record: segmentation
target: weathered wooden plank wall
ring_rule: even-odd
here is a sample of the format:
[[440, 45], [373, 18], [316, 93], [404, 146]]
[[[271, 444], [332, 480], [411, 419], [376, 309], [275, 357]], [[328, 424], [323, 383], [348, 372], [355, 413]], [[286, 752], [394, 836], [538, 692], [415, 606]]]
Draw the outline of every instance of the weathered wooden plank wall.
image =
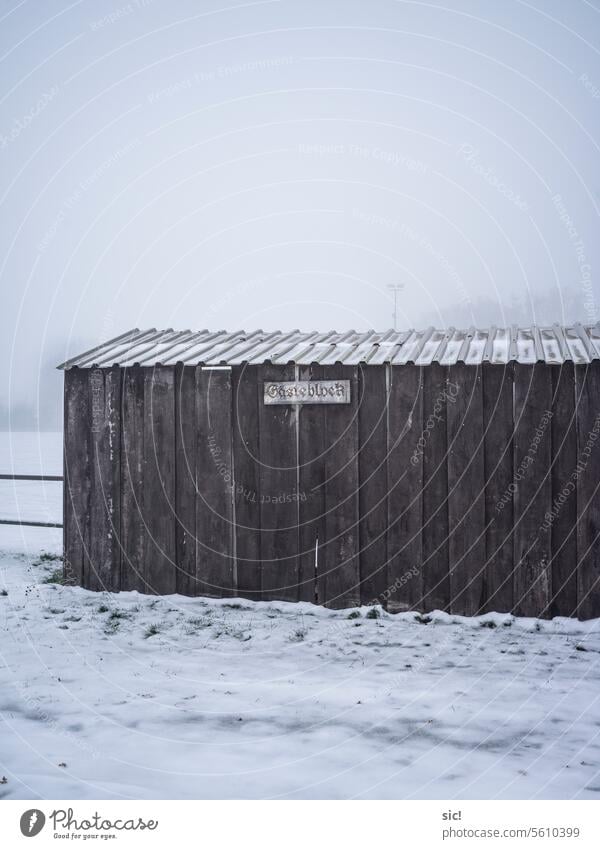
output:
[[352, 403], [347, 405], [321, 405], [326, 431], [325, 470], [325, 539], [323, 545], [319, 545], [319, 571], [325, 574], [325, 603], [332, 607], [341, 608], [360, 604], [359, 530], [358, 407], [358, 368], [353, 366], [336, 365], [327, 369], [329, 379], [350, 380]]
[[447, 426], [448, 504], [450, 596], [450, 611], [468, 615], [476, 615], [482, 612], [484, 604], [485, 542], [485, 489], [483, 401], [481, 368], [458, 363], [449, 368], [446, 396]]
[[514, 543], [514, 610], [517, 615], [529, 615], [529, 611], [536, 610], [536, 615], [548, 615], [551, 593], [551, 533], [543, 520], [551, 505], [551, 417], [552, 391], [550, 370], [545, 364], [527, 365], [516, 363], [514, 374], [514, 475], [516, 488], [513, 501]]
[[234, 497], [235, 519], [235, 537], [237, 572], [237, 592], [239, 596], [257, 600], [261, 598], [262, 584], [260, 517], [261, 505], [259, 451], [259, 427], [257, 426], [262, 399], [260, 395], [259, 367], [255, 365], [235, 367], [232, 372], [233, 463], [235, 472], [235, 492]]
[[[293, 406], [285, 405], [265, 405], [260, 398], [258, 422], [260, 511], [260, 537], [262, 568], [262, 598], [298, 601], [298, 502], [296, 497], [298, 472], [297, 441], [297, 413]], [[266, 364], [262, 369], [261, 379], [258, 384], [258, 391], [262, 394], [262, 381], [294, 381], [295, 369], [294, 365], [278, 366]]]
[[88, 371], [75, 369], [65, 372], [64, 397], [64, 465], [63, 500], [64, 510], [63, 525], [65, 578], [70, 583], [89, 586], [86, 564], [89, 560], [88, 552], [90, 527], [89, 522], [90, 513], [89, 506], [91, 481], [90, 470], [92, 452], [91, 447], [91, 397]]
[[[136, 589], [145, 592], [313, 601], [336, 608], [380, 601], [391, 611], [444, 609], [463, 615], [498, 609], [524, 615], [600, 617], [600, 362], [588, 366], [498, 365], [293, 366], [240, 366], [217, 369], [189, 366], [68, 371], [65, 376], [65, 570], [70, 579], [92, 589]], [[348, 379], [353, 401], [347, 405], [264, 406], [263, 380]]]
[[198, 484], [196, 496], [196, 576], [199, 594], [216, 597], [228, 597], [236, 594], [234, 551], [235, 547], [233, 498], [234, 486], [234, 475], [232, 461], [232, 396], [231, 373], [228, 369], [205, 369], [198, 365], [196, 369], [196, 404], [197, 410], [196, 471]]
[[600, 616], [600, 459], [600, 361], [596, 360], [587, 366], [576, 366], [577, 440], [578, 475], [577, 480], [577, 595], [579, 617], [585, 619]]
[[197, 591], [196, 564], [196, 455], [196, 438], [197, 428], [195, 396], [195, 368], [181, 364], [175, 368], [175, 502], [176, 592], [187, 595], [195, 595]]
[[140, 366], [123, 369], [121, 412], [121, 456], [120, 460], [121, 472], [121, 589], [146, 592], [146, 559], [145, 550], [146, 532], [144, 518], [144, 494], [145, 490], [144, 467], [145, 373]]
[[[299, 408], [298, 425], [299, 501], [299, 599], [323, 604], [326, 598], [325, 589], [325, 571], [319, 568], [318, 549], [325, 541], [325, 484], [326, 478], [325, 471], [326, 437], [323, 408], [317, 405], [304, 405]], [[316, 380], [323, 379], [328, 370], [324, 367], [314, 365], [299, 368], [299, 380]]]
[[550, 616], [560, 615], [575, 616], [577, 612], [577, 506], [576, 483], [571, 479], [577, 464], [577, 440], [574, 367], [571, 361], [558, 366], [550, 366], [553, 396], [551, 409], [553, 413], [551, 437], [552, 447], [552, 470], [551, 474], [552, 506], [556, 514], [551, 521], [551, 545], [552, 595], [550, 609]]
[[483, 363], [482, 376], [483, 390], [484, 462], [485, 492], [485, 544], [484, 603], [486, 611], [510, 611], [513, 607], [513, 485], [513, 386], [514, 362], [502, 366]]
[[392, 366], [386, 370], [389, 393], [387, 439], [387, 581], [383, 599], [377, 599], [393, 612], [423, 609], [422, 531], [423, 523], [422, 493], [423, 485], [423, 384], [422, 369], [412, 365]]
[[387, 552], [386, 536], [388, 524], [387, 510], [387, 443], [388, 395], [386, 370], [376, 366], [363, 366], [359, 372], [359, 394], [358, 402], [359, 430], [358, 440], [359, 496], [360, 597], [363, 604], [382, 603], [388, 585]]

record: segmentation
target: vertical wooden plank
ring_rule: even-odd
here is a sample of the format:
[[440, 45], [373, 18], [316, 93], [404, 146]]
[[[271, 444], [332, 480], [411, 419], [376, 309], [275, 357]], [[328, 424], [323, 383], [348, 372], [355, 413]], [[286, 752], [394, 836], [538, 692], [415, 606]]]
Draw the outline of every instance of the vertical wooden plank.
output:
[[424, 447], [422, 370], [419, 366], [409, 365], [389, 365], [389, 392], [387, 485], [388, 491], [388, 523], [387, 544], [388, 548], [387, 607], [391, 612], [421, 609], [423, 604], [423, 560], [422, 556], [423, 490], [423, 451]]
[[328, 380], [350, 379], [351, 403], [346, 405], [325, 405], [326, 415], [325, 494], [325, 544], [319, 547], [318, 570], [323, 572], [325, 589], [325, 604], [334, 609], [360, 605], [359, 534], [358, 494], [359, 481], [358, 466], [358, 376], [356, 367], [336, 364], [327, 369]]
[[485, 487], [485, 607], [485, 611], [511, 612], [513, 608], [513, 487], [513, 386], [514, 362], [506, 365], [483, 363], [483, 411], [485, 432], [484, 441]]
[[144, 408], [145, 386], [144, 370], [139, 365], [123, 369], [122, 381], [121, 466], [121, 589], [147, 592], [146, 576], [144, 502], [145, 483], [144, 478], [144, 428], [145, 412]]
[[175, 490], [176, 512], [176, 588], [178, 593], [191, 596], [196, 594], [196, 486], [196, 416], [195, 367], [178, 364], [175, 369], [175, 471], [176, 481]]
[[174, 367], [158, 365], [145, 370], [144, 452], [143, 478], [144, 482], [144, 517], [146, 525], [145, 551], [147, 575], [147, 591], [156, 594], [167, 594], [176, 592], [175, 499], [175, 412]]
[[94, 590], [118, 591], [120, 587], [120, 433], [121, 371], [119, 366], [107, 369], [91, 369], [89, 384], [91, 396], [91, 434], [92, 456], [91, 471], [90, 516], [89, 571], [87, 585]]
[[229, 597], [236, 594], [234, 535], [233, 491], [234, 483], [232, 463], [231, 374], [230, 369], [209, 369], [197, 365], [196, 372], [197, 433], [197, 462], [198, 490], [196, 498], [196, 520], [197, 548], [196, 573], [199, 594], [215, 597]]
[[600, 361], [594, 360], [590, 365], [575, 367], [577, 410], [577, 515], [577, 551], [578, 617], [584, 619], [600, 617], [600, 404]]
[[360, 595], [362, 604], [382, 604], [386, 601], [387, 578], [387, 554], [386, 535], [388, 522], [387, 509], [387, 431], [388, 397], [385, 365], [373, 366], [367, 365], [359, 368], [358, 426], [359, 430], [359, 513], [360, 519], [359, 534]]
[[[298, 600], [298, 468], [297, 445], [297, 411], [293, 405], [265, 405], [261, 397], [259, 413], [260, 499], [261, 552], [262, 564], [262, 599]], [[260, 370], [260, 381], [286, 381], [295, 379], [295, 367], [291, 365], [277, 366], [265, 363]]]
[[447, 368], [434, 362], [423, 369], [423, 442], [423, 556], [424, 610], [448, 610], [450, 602], [448, 543], [448, 506], [446, 410], [446, 394]]
[[87, 558], [87, 548], [89, 544], [89, 508], [91, 477], [91, 447], [89, 371], [76, 368], [64, 371], [64, 479], [63, 483], [64, 523], [64, 573], [67, 583], [87, 586], [84, 565]]
[[[299, 502], [299, 600], [323, 604], [325, 597], [324, 571], [318, 570], [317, 546], [325, 542], [325, 464], [326, 442], [326, 408], [322, 405], [301, 405], [299, 409], [298, 428]], [[317, 380], [325, 378], [325, 368], [316, 364], [309, 366], [301, 366], [298, 373], [300, 380]]]
[[545, 526], [545, 514], [550, 509], [551, 495], [551, 409], [552, 389], [549, 369], [544, 362], [531, 365], [515, 363], [514, 414], [515, 421], [514, 444], [514, 474], [516, 489], [514, 496], [514, 610], [517, 616], [545, 616], [549, 615], [551, 540], [550, 529]]
[[477, 366], [459, 363], [449, 367], [446, 397], [448, 453], [448, 495], [450, 599], [451, 612], [472, 616], [481, 613], [484, 601], [485, 545], [485, 488], [483, 422], [483, 399], [481, 369]]
[[262, 402], [262, 383], [259, 379], [259, 365], [244, 365], [233, 368], [232, 375], [233, 402], [232, 417], [233, 443], [233, 462], [235, 482], [234, 502], [235, 506], [236, 556], [238, 596], [256, 600], [261, 599], [260, 503], [259, 424], [259, 406]]
[[552, 503], [545, 522], [551, 526], [552, 576], [552, 586], [550, 616], [575, 616], [577, 612], [577, 489], [576, 480], [577, 450], [577, 436], [575, 406], [574, 367], [571, 361], [558, 366], [549, 366], [552, 380], [552, 410], [553, 414], [551, 426], [552, 462], [551, 484], [552, 494]]

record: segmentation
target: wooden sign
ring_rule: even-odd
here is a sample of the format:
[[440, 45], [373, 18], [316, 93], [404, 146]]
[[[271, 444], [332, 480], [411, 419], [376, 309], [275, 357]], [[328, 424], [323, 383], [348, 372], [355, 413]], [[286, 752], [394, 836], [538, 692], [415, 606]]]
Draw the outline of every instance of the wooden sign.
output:
[[312, 381], [264, 382], [264, 403], [268, 405], [279, 404], [350, 404], [350, 380], [319, 380]]

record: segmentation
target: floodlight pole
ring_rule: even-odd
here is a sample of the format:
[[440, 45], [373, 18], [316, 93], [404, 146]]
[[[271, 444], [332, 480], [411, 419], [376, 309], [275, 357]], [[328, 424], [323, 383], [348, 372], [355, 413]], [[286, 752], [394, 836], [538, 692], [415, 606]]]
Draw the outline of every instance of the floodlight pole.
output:
[[398, 328], [397, 325], [397, 299], [398, 293], [404, 289], [404, 284], [388, 284], [387, 288], [393, 292], [394, 299], [393, 322], [393, 327], [396, 332]]

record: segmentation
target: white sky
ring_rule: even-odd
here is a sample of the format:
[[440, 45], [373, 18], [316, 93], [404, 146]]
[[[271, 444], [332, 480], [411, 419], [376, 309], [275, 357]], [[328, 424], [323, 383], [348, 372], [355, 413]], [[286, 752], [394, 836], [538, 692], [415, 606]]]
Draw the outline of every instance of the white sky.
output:
[[600, 3], [453, 0], [447, 3], [284, 0], [249, 3], [165, 1], [18, 3], [0, 2], [0, 145], [1, 405], [41, 403], [42, 417], [60, 409], [60, 376], [51, 368], [64, 357], [132, 327], [219, 328], [383, 329], [391, 325], [390, 283], [404, 284], [399, 301], [399, 327], [518, 321], [597, 321], [600, 296], [597, 282], [600, 139]]

